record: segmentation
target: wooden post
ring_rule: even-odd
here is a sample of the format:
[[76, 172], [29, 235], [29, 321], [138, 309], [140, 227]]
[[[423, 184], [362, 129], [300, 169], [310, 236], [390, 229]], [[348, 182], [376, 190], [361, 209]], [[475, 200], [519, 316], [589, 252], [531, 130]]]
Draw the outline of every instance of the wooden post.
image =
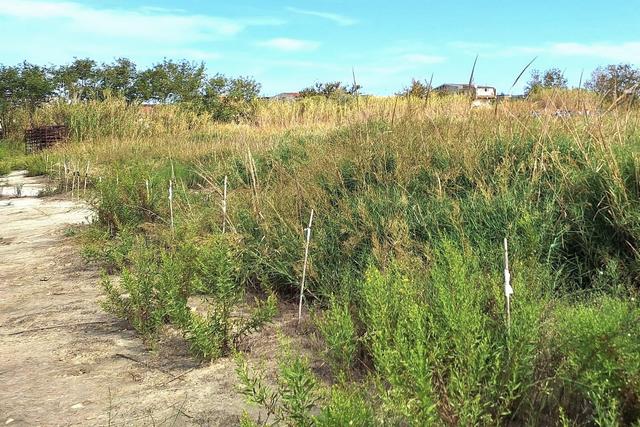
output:
[[308, 259], [309, 247], [311, 235], [311, 230], [314, 212], [312, 208], [310, 215], [308, 226], [305, 230], [306, 238], [304, 256], [303, 270], [301, 282], [299, 302], [298, 319], [298, 323], [299, 325], [301, 320], [302, 314], [302, 305], [303, 301], [304, 289], [306, 275], [306, 271]]

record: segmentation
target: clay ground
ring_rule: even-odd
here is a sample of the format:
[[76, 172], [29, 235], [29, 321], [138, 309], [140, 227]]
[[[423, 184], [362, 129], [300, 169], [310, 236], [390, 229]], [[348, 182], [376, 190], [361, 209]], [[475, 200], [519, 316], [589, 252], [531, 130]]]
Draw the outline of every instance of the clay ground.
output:
[[[259, 408], [248, 406], [236, 388], [235, 362], [228, 357], [212, 363], [200, 363], [188, 354], [184, 341], [177, 335], [167, 335], [155, 351], [149, 350], [129, 326], [101, 309], [100, 270], [82, 260], [80, 248], [72, 236], [74, 227], [86, 222], [92, 213], [81, 203], [57, 196], [49, 197], [0, 198], [0, 423], [13, 426], [27, 425], [236, 425], [244, 409], [255, 416]], [[270, 326], [246, 344], [250, 361], [274, 356], [278, 347], [276, 336], [280, 328], [293, 329], [295, 310], [285, 310], [274, 326]], [[25, 180], [25, 188], [42, 185], [42, 180], [14, 176], [14, 180]]]

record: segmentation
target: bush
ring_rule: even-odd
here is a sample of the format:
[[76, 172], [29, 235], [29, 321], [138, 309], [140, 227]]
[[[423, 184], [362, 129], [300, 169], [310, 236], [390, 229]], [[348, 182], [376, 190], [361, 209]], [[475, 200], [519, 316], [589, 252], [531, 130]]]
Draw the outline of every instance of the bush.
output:
[[250, 371], [247, 361], [242, 356], [238, 355], [237, 360], [237, 372], [240, 382], [240, 391], [250, 402], [261, 405], [266, 412], [264, 424], [272, 423], [274, 425], [301, 426], [309, 427], [315, 425], [315, 417], [311, 414], [320, 397], [318, 383], [310, 369], [307, 360], [299, 356], [293, 356], [285, 353], [280, 360], [277, 378], [277, 385], [275, 389], [266, 384], [264, 373], [255, 374]]
[[[257, 330], [274, 317], [277, 311], [277, 299], [274, 294], [269, 294], [265, 300], [254, 299], [252, 308], [246, 315], [240, 316], [235, 313], [244, 300], [244, 290], [237, 281], [237, 268], [232, 257], [233, 249], [228, 240], [218, 237], [200, 246], [191, 241], [178, 242], [175, 250], [159, 254], [143, 240], [137, 238], [128, 255], [129, 266], [123, 268], [121, 281], [117, 284], [105, 277], [103, 284], [107, 299], [104, 305], [105, 309], [127, 319], [133, 327], [151, 343], [155, 340], [161, 326], [165, 324], [172, 324], [183, 332], [193, 354], [201, 358], [211, 360], [229, 354], [246, 335]], [[205, 294], [209, 299], [210, 310], [205, 316], [188, 308], [187, 299], [195, 293]]]
[[369, 396], [362, 391], [356, 390], [352, 390], [353, 387], [341, 388], [339, 385], [331, 390], [329, 401], [325, 405], [317, 418], [316, 423], [317, 426], [343, 426], [347, 425], [356, 426], [371, 426], [381, 424], [381, 420], [375, 418], [375, 412], [372, 407]]
[[526, 412], [526, 405], [522, 405], [535, 381], [536, 350], [539, 343], [541, 307], [534, 279], [521, 286], [531, 290], [520, 292], [514, 305], [513, 326], [509, 334], [505, 324], [499, 276], [487, 276], [479, 267], [478, 260], [469, 249], [462, 249], [445, 239], [432, 253], [433, 264], [427, 272], [409, 268], [410, 276], [401, 273], [406, 267], [390, 266], [384, 274], [374, 268], [368, 269], [365, 281], [360, 285], [357, 323], [363, 325], [362, 337], [374, 368], [374, 378], [383, 401], [384, 417], [408, 424], [492, 424], [504, 421], [504, 416], [517, 417], [519, 408]]
[[561, 393], [553, 397], [558, 398], [558, 404], [574, 419], [582, 419], [585, 423], [592, 420], [599, 425], [632, 424], [640, 419], [640, 409], [637, 404], [640, 400], [640, 337], [638, 330], [640, 311], [635, 301], [623, 301], [607, 297], [595, 301], [571, 307], [564, 307], [557, 312], [558, 324], [551, 344], [562, 357], [555, 373], [556, 381], [561, 381], [557, 389]]
[[330, 304], [329, 308], [323, 313], [318, 323], [319, 329], [324, 339], [327, 350], [327, 355], [335, 374], [348, 373], [353, 366], [356, 358], [359, 345], [356, 328], [347, 303], [338, 301], [334, 298]]
[[190, 346], [192, 353], [204, 359], [213, 360], [230, 354], [236, 347], [240, 340], [250, 333], [260, 329], [265, 324], [271, 321], [277, 313], [277, 300], [274, 294], [270, 294], [265, 301], [255, 299], [252, 311], [245, 317], [233, 316], [232, 309], [237, 308], [238, 301], [234, 298], [228, 297], [219, 298], [212, 300], [212, 307], [206, 317], [192, 312], [184, 321], [180, 323]]

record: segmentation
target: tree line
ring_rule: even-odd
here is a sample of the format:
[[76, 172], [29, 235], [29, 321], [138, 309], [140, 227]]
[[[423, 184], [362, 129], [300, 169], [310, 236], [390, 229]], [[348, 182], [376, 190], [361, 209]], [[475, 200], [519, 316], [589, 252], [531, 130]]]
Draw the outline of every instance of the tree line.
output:
[[93, 100], [103, 100], [111, 96], [121, 97], [132, 103], [143, 102], [158, 104], [187, 103], [194, 108], [211, 113], [214, 119], [225, 121], [232, 120], [245, 113], [249, 102], [260, 94], [260, 84], [248, 77], [231, 78], [221, 74], [208, 75], [204, 64], [185, 60], [177, 61], [166, 59], [145, 69], [139, 69], [133, 61], [125, 58], [116, 59], [113, 63], [99, 63], [91, 59], [76, 59], [69, 64], [60, 66], [42, 66], [25, 62], [14, 66], [0, 65], [0, 120], [7, 126], [12, 112], [21, 107], [32, 113], [40, 105], [53, 99], [60, 99], [70, 102], [83, 102]]
[[[579, 88], [592, 91], [609, 100], [615, 100], [622, 96], [640, 96], [640, 69], [630, 64], [612, 64], [603, 67], [599, 67], [594, 70], [588, 80], [579, 83]], [[568, 82], [563, 71], [557, 68], [551, 68], [542, 71], [535, 69], [531, 71], [530, 76], [524, 90], [524, 95], [529, 95], [545, 89], [568, 89]], [[420, 98], [426, 98], [433, 89], [430, 82], [413, 79], [411, 84], [396, 94], [402, 96], [410, 96]]]
[[[92, 100], [103, 100], [111, 96], [121, 97], [130, 102], [147, 102], [157, 104], [169, 104], [180, 103], [203, 112], [209, 112], [214, 120], [225, 121], [237, 120], [251, 113], [251, 101], [259, 96], [261, 85], [250, 77], [231, 78], [221, 74], [209, 75], [204, 64], [185, 60], [177, 61], [166, 59], [145, 69], [139, 69], [134, 62], [126, 58], [120, 58], [110, 63], [100, 63], [88, 58], [76, 59], [69, 64], [58, 66], [42, 66], [24, 62], [14, 66], [0, 65], [0, 123], [6, 127], [10, 125], [11, 114], [21, 108], [33, 113], [38, 106], [53, 99], [60, 99], [70, 102], [84, 102]], [[593, 91], [613, 100], [625, 95], [640, 95], [640, 69], [628, 64], [614, 64], [597, 68], [581, 88]], [[338, 81], [316, 84], [300, 91], [301, 97], [320, 96], [331, 98], [340, 98], [357, 95], [362, 87], [354, 82], [350, 87]], [[552, 68], [544, 71], [533, 70], [525, 89], [527, 95], [546, 88], [567, 88], [567, 80], [560, 69]], [[396, 94], [426, 98], [432, 90], [431, 82], [412, 80], [412, 84]]]

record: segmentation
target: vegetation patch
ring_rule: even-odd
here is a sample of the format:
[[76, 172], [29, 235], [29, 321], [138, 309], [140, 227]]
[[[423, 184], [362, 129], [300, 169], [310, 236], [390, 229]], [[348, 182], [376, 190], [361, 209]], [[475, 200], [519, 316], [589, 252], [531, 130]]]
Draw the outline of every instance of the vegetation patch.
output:
[[[105, 278], [106, 308], [124, 318], [153, 346], [160, 330], [169, 325], [182, 333], [195, 356], [209, 360], [235, 353], [242, 339], [275, 318], [277, 300], [298, 301], [310, 210], [314, 210], [303, 304], [314, 311], [312, 332], [321, 340], [331, 377], [322, 377], [296, 348], [286, 351], [274, 382], [238, 355], [241, 391], [263, 409], [261, 422], [291, 425], [557, 425], [635, 425], [640, 415], [640, 350], [638, 286], [640, 226], [639, 215], [638, 110], [627, 106], [593, 115], [565, 117], [544, 113], [546, 106], [561, 102], [583, 105], [595, 102], [593, 93], [541, 87], [526, 101], [503, 101], [493, 109], [473, 110], [465, 97], [405, 97], [388, 99], [310, 96], [294, 103], [257, 102], [253, 124], [218, 124], [202, 121], [202, 113], [170, 105], [149, 119], [149, 134], [133, 125], [136, 114], [119, 99], [84, 104], [84, 115], [101, 114], [110, 108], [130, 126], [86, 133], [86, 123], [78, 126], [74, 142], [28, 159], [40, 159], [55, 179], [61, 164], [89, 165], [88, 197], [98, 219], [84, 234], [86, 256], [121, 278]], [[509, 271], [514, 292], [508, 313], [504, 299], [504, 238], [509, 245]], [[80, 115], [76, 107], [44, 106], [35, 115], [58, 108]], [[205, 310], [193, 306], [194, 299], [206, 301]], [[183, 129], [184, 117], [190, 117], [193, 129]], [[175, 134], [165, 130], [174, 123]]]

